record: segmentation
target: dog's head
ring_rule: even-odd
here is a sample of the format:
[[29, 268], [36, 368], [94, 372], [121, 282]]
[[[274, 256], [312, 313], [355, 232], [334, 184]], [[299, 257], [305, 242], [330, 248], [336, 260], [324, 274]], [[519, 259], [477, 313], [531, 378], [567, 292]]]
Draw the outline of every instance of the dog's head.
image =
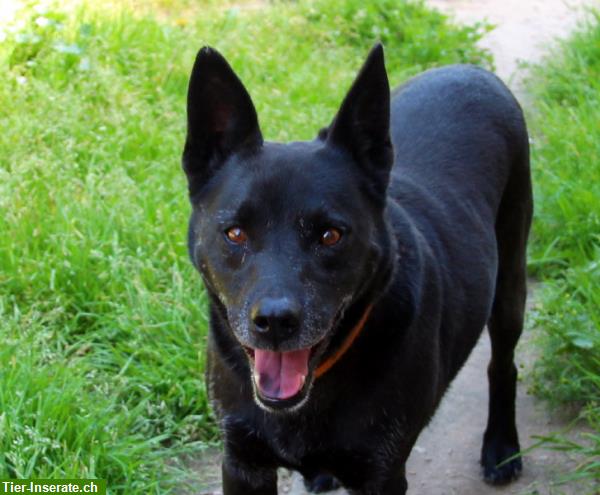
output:
[[189, 228], [189, 251], [228, 330], [246, 352], [253, 375], [253, 386], [258, 404], [271, 409], [297, 408], [307, 399], [317, 366], [339, 346], [339, 332], [347, 331], [348, 324], [342, 324], [349, 308], [372, 297], [388, 279], [391, 238], [384, 217], [386, 193], [393, 157], [389, 133], [390, 93], [381, 45], [372, 50], [330, 126], [313, 141], [284, 144], [263, 142], [256, 113], [248, 92], [223, 57], [211, 48], [200, 49], [191, 75], [188, 94], [188, 129], [183, 158], [193, 210]]

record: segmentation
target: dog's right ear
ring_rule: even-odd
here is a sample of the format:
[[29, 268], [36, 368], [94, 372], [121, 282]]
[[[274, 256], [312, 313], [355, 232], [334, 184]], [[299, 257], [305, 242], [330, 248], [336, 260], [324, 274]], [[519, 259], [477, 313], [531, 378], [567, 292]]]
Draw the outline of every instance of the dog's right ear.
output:
[[256, 111], [249, 95], [242, 83], [222, 55], [211, 47], [204, 47], [198, 52], [189, 82], [187, 105], [187, 135], [182, 160], [184, 169], [188, 178], [191, 196], [202, 187], [231, 154], [256, 151], [261, 145], [263, 141], [258, 122]]

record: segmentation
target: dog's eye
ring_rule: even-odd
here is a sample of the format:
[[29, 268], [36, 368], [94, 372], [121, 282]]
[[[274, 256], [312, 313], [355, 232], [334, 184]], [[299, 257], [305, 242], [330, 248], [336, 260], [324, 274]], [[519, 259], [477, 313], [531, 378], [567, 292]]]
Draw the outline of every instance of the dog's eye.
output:
[[320, 243], [326, 247], [330, 247], [336, 245], [340, 240], [342, 236], [341, 231], [337, 229], [332, 227], [324, 231], [320, 239]]
[[247, 235], [244, 230], [237, 226], [233, 226], [225, 230], [225, 236], [231, 243], [236, 244], [244, 244], [247, 240]]

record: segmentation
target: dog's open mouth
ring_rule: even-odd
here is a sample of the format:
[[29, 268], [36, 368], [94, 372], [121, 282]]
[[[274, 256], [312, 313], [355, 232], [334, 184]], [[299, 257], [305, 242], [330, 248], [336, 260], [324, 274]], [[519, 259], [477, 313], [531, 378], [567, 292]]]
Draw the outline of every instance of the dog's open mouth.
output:
[[[310, 347], [288, 351], [274, 351], [249, 347], [244, 345], [242, 347], [248, 357], [257, 401], [269, 408], [283, 410], [293, 408], [302, 403], [307, 397], [315, 377], [319, 376], [331, 366], [323, 368], [323, 358], [327, 356], [328, 349], [335, 340], [335, 335], [332, 329], [336, 328], [344, 313], [345, 308], [341, 308], [337, 313], [330, 328], [325, 337]], [[368, 314], [368, 310], [359, 321], [360, 328], [364, 324], [364, 320]], [[339, 341], [336, 345], [342, 345]]]
[[258, 349], [244, 348], [250, 359], [254, 384], [260, 400], [275, 408], [284, 408], [292, 406], [301, 401], [311, 381], [311, 360], [321, 346], [322, 342], [312, 347], [284, 352], [280, 352]]
[[258, 390], [266, 399], [284, 400], [295, 396], [301, 391], [308, 375], [308, 364], [311, 348], [284, 352], [277, 352], [254, 349], [254, 379]]

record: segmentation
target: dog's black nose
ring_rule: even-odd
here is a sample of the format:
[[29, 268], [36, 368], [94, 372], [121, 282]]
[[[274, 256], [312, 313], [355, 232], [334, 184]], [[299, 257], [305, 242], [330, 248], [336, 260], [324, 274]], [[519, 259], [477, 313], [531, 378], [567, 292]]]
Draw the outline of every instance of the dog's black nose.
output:
[[277, 298], [267, 297], [258, 301], [253, 307], [251, 311], [251, 318], [255, 332], [262, 334], [270, 333], [275, 335], [281, 339], [289, 336], [298, 329], [300, 321], [300, 305], [292, 299], [285, 297]]

